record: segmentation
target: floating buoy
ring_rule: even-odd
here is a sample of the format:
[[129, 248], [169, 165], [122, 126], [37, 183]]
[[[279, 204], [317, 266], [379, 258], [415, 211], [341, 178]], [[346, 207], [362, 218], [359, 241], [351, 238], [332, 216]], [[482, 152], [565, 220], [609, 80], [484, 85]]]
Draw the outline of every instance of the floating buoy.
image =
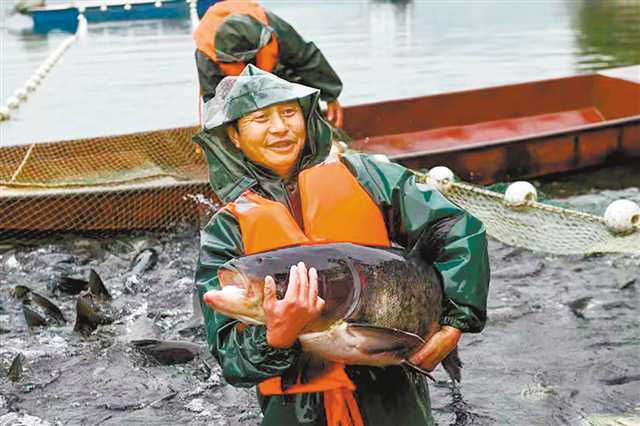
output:
[[20, 101], [14, 95], [7, 100], [7, 106], [11, 109], [17, 109], [19, 105]]
[[27, 90], [25, 89], [20, 88], [15, 91], [15, 97], [16, 97], [21, 101], [23, 101], [27, 99], [28, 95]]
[[341, 153], [345, 153], [348, 149], [348, 144], [343, 141], [338, 141], [333, 143], [335, 145], [338, 152]]
[[518, 181], [509, 185], [504, 195], [504, 200], [507, 205], [511, 207], [521, 207], [533, 202], [537, 201], [537, 192], [534, 186], [528, 182], [524, 181]]
[[130, 3], [129, 5], [128, 3], [124, 5], [124, 10], [131, 10], [132, 7]]
[[67, 40], [66, 48], [68, 49], [75, 40], [75, 38], [79, 37], [82, 38], [86, 36], [88, 32], [88, 25], [87, 20], [84, 14], [80, 14], [79, 16], [78, 14], [78, 27], [76, 31], [76, 36], [72, 37]]
[[640, 205], [630, 200], [623, 199], [612, 202], [606, 209], [604, 216], [605, 223], [610, 230], [615, 233], [625, 233], [640, 228]]
[[158, 8], [162, 7], [162, 2], [159, 0], [157, 1], [155, 1], [154, 6]]
[[387, 156], [383, 154], [373, 154], [372, 157], [373, 158], [378, 161], [382, 162], [389, 163], [391, 162]]
[[10, 117], [10, 112], [9, 108], [5, 107], [0, 107], [0, 121], [8, 120]]
[[452, 183], [454, 179], [454, 175], [452, 171], [448, 168], [443, 166], [438, 166], [429, 170], [428, 177], [433, 180], [440, 191], [446, 191], [450, 188]]
[[35, 79], [30, 79], [25, 85], [26, 90], [30, 92], [34, 92], [38, 85], [38, 81], [37, 83]]
[[107, 11], [108, 7], [106, 4], [101, 4], [100, 7], [100, 11]]

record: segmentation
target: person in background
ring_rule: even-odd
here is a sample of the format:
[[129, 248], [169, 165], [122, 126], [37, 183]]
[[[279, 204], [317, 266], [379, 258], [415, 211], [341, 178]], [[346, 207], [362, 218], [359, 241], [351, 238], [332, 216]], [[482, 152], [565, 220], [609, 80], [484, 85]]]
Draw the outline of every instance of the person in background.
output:
[[205, 105], [204, 129], [193, 137], [207, 157], [211, 187], [224, 205], [201, 231], [200, 252], [195, 278], [196, 287], [202, 307], [209, 349], [219, 362], [225, 381], [237, 387], [257, 386], [264, 425], [351, 426], [420, 426], [433, 424], [426, 377], [398, 366], [378, 367], [348, 365], [283, 391], [280, 380], [295, 370], [302, 351], [297, 338], [306, 325], [321, 313], [324, 301], [317, 295], [318, 274], [312, 265], [292, 264], [289, 289], [298, 289], [297, 297], [288, 293], [281, 299], [276, 298], [274, 281], [269, 277], [265, 280], [265, 325], [245, 325], [210, 308], [206, 303], [208, 290], [220, 288], [217, 273], [221, 266], [234, 258], [307, 242], [347, 242], [364, 245], [413, 247], [423, 234], [446, 219], [455, 219], [446, 233], [445, 245], [435, 263], [444, 291], [442, 326], [409, 361], [430, 372], [456, 347], [462, 332], [478, 333], [485, 325], [489, 278], [489, 265], [484, 224], [450, 202], [434, 187], [417, 184], [415, 174], [399, 165], [354, 152], [340, 154], [331, 149], [331, 128], [318, 113], [318, 90], [286, 81], [249, 65], [240, 76], [224, 78], [214, 98]]
[[247, 64], [252, 64], [289, 81], [299, 83], [319, 90], [321, 99], [327, 103], [326, 117], [336, 128], [341, 128], [343, 123], [343, 111], [338, 99], [342, 89], [342, 82], [322, 53], [314, 43], [305, 41], [291, 25], [273, 13], [264, 9], [257, 1], [245, 0], [227, 0], [218, 2], [207, 10], [194, 34], [197, 49], [195, 54], [201, 93], [204, 103], [212, 98], [219, 83], [226, 76], [238, 76]]

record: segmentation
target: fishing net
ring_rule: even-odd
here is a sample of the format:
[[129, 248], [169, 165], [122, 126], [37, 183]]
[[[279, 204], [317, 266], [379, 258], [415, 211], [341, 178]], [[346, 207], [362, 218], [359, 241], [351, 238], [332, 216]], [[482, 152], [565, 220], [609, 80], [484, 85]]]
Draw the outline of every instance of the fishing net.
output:
[[[30, 236], [36, 233], [55, 231], [89, 231], [143, 229], [168, 229], [184, 223], [202, 224], [217, 206], [217, 201], [209, 186], [205, 159], [194, 147], [191, 138], [197, 127], [175, 129], [53, 143], [46, 143], [0, 148], [0, 239]], [[483, 221], [490, 236], [504, 243], [533, 250], [561, 254], [583, 254], [597, 252], [640, 253], [640, 231], [624, 235], [613, 234], [607, 228], [602, 217], [579, 212], [540, 202], [531, 202], [524, 208], [515, 209], [507, 206], [501, 193], [457, 181], [444, 191], [445, 196]], [[419, 174], [422, 180], [429, 178]]]
[[25, 146], [4, 147], [0, 149], [0, 227], [3, 238], [29, 235], [36, 232], [60, 230], [112, 230], [165, 228], [184, 222], [192, 222], [203, 215], [202, 203], [193, 198], [199, 194], [213, 204], [216, 200], [209, 188], [205, 159], [195, 149], [191, 139], [197, 127], [175, 129], [53, 143], [36, 143]]
[[[483, 221], [488, 234], [493, 238], [506, 244], [532, 250], [564, 255], [615, 252], [640, 254], [640, 230], [619, 234], [611, 232], [608, 228], [603, 217], [577, 211], [542, 202], [531, 201], [520, 207], [514, 207], [506, 203], [502, 193], [489, 190], [462, 182], [452, 182], [448, 188], [441, 191], [447, 198]], [[420, 181], [429, 182], [430, 178], [423, 174], [418, 174]]]

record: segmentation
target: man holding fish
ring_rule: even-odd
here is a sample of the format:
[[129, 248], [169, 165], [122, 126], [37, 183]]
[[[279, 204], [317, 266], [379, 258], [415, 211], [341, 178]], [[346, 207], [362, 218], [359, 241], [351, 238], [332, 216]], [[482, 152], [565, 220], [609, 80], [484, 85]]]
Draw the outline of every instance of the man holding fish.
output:
[[460, 365], [456, 348], [462, 332], [480, 332], [485, 324], [489, 271], [485, 232], [482, 223], [445, 199], [435, 188], [417, 184], [413, 173], [401, 166], [356, 153], [337, 154], [331, 147], [331, 128], [320, 116], [318, 90], [286, 81], [249, 65], [238, 77], [228, 77], [220, 84], [215, 97], [205, 104], [204, 130], [193, 137], [207, 155], [211, 186], [224, 205], [203, 229], [196, 282], [203, 305], [209, 347], [219, 362], [226, 380], [236, 386], [257, 386], [265, 425], [432, 425], [426, 376], [441, 362], [453, 379], [460, 380]]

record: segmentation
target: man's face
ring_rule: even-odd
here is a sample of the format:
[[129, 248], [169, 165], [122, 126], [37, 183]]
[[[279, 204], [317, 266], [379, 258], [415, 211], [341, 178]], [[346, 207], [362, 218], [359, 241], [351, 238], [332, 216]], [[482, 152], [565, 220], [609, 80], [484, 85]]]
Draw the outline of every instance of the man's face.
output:
[[237, 131], [233, 126], [227, 126], [227, 132], [230, 139], [251, 161], [272, 170], [281, 177], [285, 178], [289, 176], [296, 164], [305, 143], [306, 137], [305, 119], [301, 108], [297, 100], [273, 105], [248, 114], [238, 120], [238, 127]]

